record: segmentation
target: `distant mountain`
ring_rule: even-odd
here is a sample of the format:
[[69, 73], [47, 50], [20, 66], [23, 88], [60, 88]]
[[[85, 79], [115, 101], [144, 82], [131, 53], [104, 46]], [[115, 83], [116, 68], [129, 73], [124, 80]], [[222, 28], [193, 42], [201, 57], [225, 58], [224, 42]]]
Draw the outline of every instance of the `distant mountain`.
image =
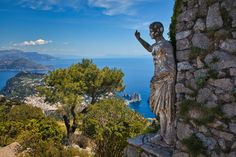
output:
[[44, 61], [56, 59], [55, 57], [45, 54], [41, 54], [37, 52], [26, 52], [19, 50], [0, 50], [0, 70], [21, 70], [19, 71], [26, 70], [48, 70], [52, 68], [52, 66], [45, 66], [38, 63], [37, 62], [37, 61], [41, 61], [44, 60]]
[[52, 67], [48, 66], [45, 66], [37, 63], [28, 59], [22, 58], [18, 58], [20, 59], [10, 60], [4, 60], [0, 59], [0, 70], [20, 70], [20, 71], [24, 70], [28, 71], [29, 70], [48, 70]]
[[14, 60], [18, 59], [23, 58], [30, 60], [36, 61], [49, 60], [56, 59], [55, 57], [45, 54], [41, 54], [37, 52], [25, 52], [20, 50], [16, 50], [12, 49], [13, 50], [0, 50], [0, 60]]

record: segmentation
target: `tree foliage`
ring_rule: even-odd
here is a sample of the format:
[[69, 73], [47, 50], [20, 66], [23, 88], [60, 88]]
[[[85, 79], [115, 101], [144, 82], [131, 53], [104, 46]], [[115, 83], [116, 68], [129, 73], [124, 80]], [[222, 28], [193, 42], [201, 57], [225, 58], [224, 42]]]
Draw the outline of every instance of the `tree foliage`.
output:
[[[93, 104], [106, 94], [111, 92], [113, 93], [121, 91], [124, 89], [123, 78], [124, 75], [121, 70], [115, 69], [111, 69], [105, 66], [103, 69], [99, 69], [92, 61], [93, 60], [83, 59], [81, 63], [75, 64], [65, 69], [58, 69], [49, 73], [45, 79], [45, 86], [40, 89], [41, 93], [46, 97], [46, 101], [53, 102], [53, 103], [58, 102], [65, 104], [65, 112], [63, 116], [65, 124], [67, 129], [68, 138], [71, 133], [73, 133], [77, 127], [75, 111], [74, 110], [76, 105], [80, 104], [81, 96], [87, 95], [92, 98], [91, 103]], [[72, 126], [70, 126], [70, 113], [73, 117], [73, 122]]]
[[84, 134], [92, 139], [94, 139], [97, 146], [96, 151], [96, 156], [102, 157], [107, 156], [119, 157], [122, 156], [122, 152], [127, 144], [127, 138], [135, 136], [142, 133], [146, 130], [147, 126], [147, 121], [141, 116], [134, 112], [126, 106], [122, 100], [115, 98], [107, 99], [100, 101], [94, 105], [90, 106], [87, 113], [83, 119], [82, 130]]
[[48, 88], [46, 95], [48, 100], [53, 102], [57, 102], [59, 101], [66, 104], [73, 103], [74, 99], [72, 98], [75, 97], [75, 99], [77, 95], [82, 95], [86, 94], [92, 98], [92, 104], [96, 102], [100, 97], [107, 93], [112, 92], [119, 92], [124, 89], [123, 78], [124, 75], [122, 71], [115, 68], [111, 69], [107, 67], [100, 69], [91, 60], [83, 59], [81, 63], [75, 64], [65, 69], [60, 69], [53, 71], [47, 76], [45, 80], [46, 86], [50, 87], [52, 88]]
[[89, 157], [88, 153], [77, 150], [79, 149], [67, 148], [65, 149], [61, 142], [64, 134], [61, 129], [59, 125], [54, 120], [44, 116], [43, 111], [39, 108], [35, 107], [14, 101], [8, 100], [4, 97], [0, 97], [0, 147], [8, 145], [16, 141], [20, 143], [22, 147], [22, 151], [28, 149], [28, 151], [21, 156], [28, 157], [70, 157], [78, 155], [82, 157]]

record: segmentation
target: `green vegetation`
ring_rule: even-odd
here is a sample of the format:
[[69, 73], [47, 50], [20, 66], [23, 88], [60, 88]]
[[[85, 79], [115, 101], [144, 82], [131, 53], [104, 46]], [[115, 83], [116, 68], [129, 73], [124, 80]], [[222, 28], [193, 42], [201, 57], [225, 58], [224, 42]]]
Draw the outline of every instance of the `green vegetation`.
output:
[[219, 62], [220, 59], [219, 58], [215, 56], [214, 58], [213, 56], [213, 58], [210, 63], [210, 64], [214, 64], [218, 62]]
[[208, 38], [213, 39], [214, 39], [214, 36], [216, 31], [214, 29], [208, 28], [207, 30], [207, 34]]
[[206, 149], [203, 145], [202, 141], [194, 134], [192, 134], [189, 138], [185, 139], [183, 139], [182, 143], [185, 145], [188, 150], [188, 152], [192, 155], [190, 156], [196, 157], [201, 154], [205, 154], [206, 153]]
[[236, 102], [236, 89], [235, 87], [232, 91], [233, 97], [234, 95], [234, 99]]
[[[186, 121], [193, 120], [196, 124], [201, 125], [207, 124], [212, 122], [214, 121], [216, 117], [222, 117], [223, 119], [223, 113], [221, 110], [220, 106], [215, 107], [213, 108], [209, 108], [205, 106], [202, 104], [195, 102], [197, 101], [189, 100], [183, 100], [181, 104], [180, 105], [180, 112], [181, 118], [182, 118]], [[195, 117], [191, 117], [191, 112], [193, 111], [199, 115], [200, 116]]]
[[[104, 69], [99, 69], [92, 61], [87, 59], [83, 59], [81, 63], [75, 64], [66, 69], [59, 69], [51, 72], [46, 76], [45, 81], [45, 86], [39, 88], [42, 95], [46, 96], [46, 101], [54, 103], [59, 102], [64, 104], [63, 117], [64, 121], [67, 131], [67, 137], [69, 138], [71, 134], [73, 134], [78, 126], [77, 121], [77, 115], [75, 111], [76, 106], [80, 105], [82, 96], [86, 95], [92, 98], [91, 103], [92, 104], [96, 103], [101, 97], [106, 95], [106, 94], [118, 92], [122, 91], [124, 89], [123, 78], [124, 75], [121, 70], [115, 69], [110, 69], [107, 67], [102, 68]], [[73, 119], [73, 125], [70, 124], [70, 119], [72, 115]]]
[[[107, 67], [100, 69], [90, 60], [83, 59], [81, 63], [75, 64], [66, 69], [59, 69], [51, 72], [45, 76], [44, 85], [37, 88], [41, 95], [46, 97], [46, 101], [54, 103], [58, 102], [62, 104], [62, 110], [57, 112], [62, 113], [64, 122], [58, 121], [51, 117], [45, 117], [41, 109], [36, 107], [13, 101], [8, 100], [4, 97], [0, 97], [0, 147], [5, 146], [16, 141], [20, 143], [24, 153], [19, 156], [30, 157], [70, 157], [74, 156], [87, 157], [92, 156], [85, 151], [70, 147], [72, 143], [85, 147], [91, 145], [91, 150], [95, 149], [96, 155], [100, 157], [109, 156], [119, 157], [123, 155], [123, 151], [127, 144], [127, 139], [141, 134], [159, 129], [159, 125], [155, 124], [151, 125], [145, 118], [134, 112], [125, 105], [124, 101], [115, 97], [107, 97], [110, 93], [114, 94], [124, 89], [123, 78], [124, 75], [121, 70], [115, 69], [110, 69]], [[81, 108], [77, 109], [79, 106], [85, 94], [92, 98], [91, 105], [89, 105], [83, 115], [79, 114]], [[73, 135], [78, 126], [82, 127]], [[63, 129], [64, 123], [67, 129]]]
[[191, 52], [189, 57], [191, 58], [189, 59], [197, 59], [198, 55], [199, 56], [201, 60], [202, 59], [207, 55], [207, 50], [196, 47], [192, 46], [194, 47], [191, 47]]
[[226, 40], [226, 39], [231, 37], [231, 35], [229, 31], [224, 30], [220, 30], [216, 32], [215, 31], [214, 37], [215, 41], [219, 42], [221, 40]]
[[176, 52], [176, 30], [177, 18], [181, 11], [181, 8], [182, 0], [175, 0], [175, 4], [173, 12], [173, 16], [171, 18], [171, 23], [169, 29], [169, 34], [170, 40], [174, 48], [174, 52]]
[[96, 156], [101, 157], [109, 156], [118, 157], [122, 156], [123, 149], [127, 144], [127, 138], [135, 136], [142, 133], [146, 130], [148, 122], [141, 116], [134, 112], [125, 105], [123, 101], [116, 98], [111, 99], [103, 100], [89, 107], [88, 111], [83, 120], [82, 127], [82, 133], [94, 140], [97, 146], [96, 149]]
[[198, 89], [193, 88], [189, 83], [186, 87], [192, 90], [193, 92], [189, 94], [188, 95], [193, 98], [197, 97], [198, 93]]
[[45, 74], [41, 74], [26, 72], [19, 72], [18, 74], [7, 81], [6, 85], [1, 91], [2, 94], [11, 99], [14, 99], [18, 101], [22, 101], [24, 98], [37, 93], [36, 87], [42, 84], [41, 80], [43, 79], [44, 75]]
[[78, 155], [82, 157], [87, 157], [91, 156], [86, 152], [76, 149], [70, 147], [66, 148], [61, 144], [63, 137], [64, 133], [61, 129], [57, 122], [52, 119], [45, 117], [41, 110], [39, 108], [28, 105], [21, 103], [8, 100], [4, 97], [0, 97], [0, 147], [2, 147], [12, 143], [16, 141], [20, 143], [22, 147], [22, 152], [28, 148], [31, 150], [20, 156], [29, 157], [70, 157]]
[[[41, 109], [27, 105], [23, 104], [21, 104], [10, 108], [12, 109], [8, 112], [1, 111], [1, 114], [5, 114], [5, 118], [0, 120], [0, 128], [1, 132], [0, 137], [1, 140], [0, 145], [3, 146], [10, 144], [12, 142], [17, 139], [20, 142], [24, 145], [29, 146], [28, 144], [33, 145], [42, 140], [42, 141], [51, 140], [60, 142], [62, 138], [63, 134], [56, 122], [51, 119], [46, 118], [43, 114], [41, 110]], [[1, 103], [1, 108], [5, 105]], [[27, 140], [30, 140], [30, 143], [27, 143]], [[32, 139], [36, 140], [33, 143]]]
[[208, 78], [208, 75], [206, 74], [204, 74], [196, 78], [195, 82], [197, 85], [197, 86], [201, 88], [205, 86]]
[[208, 70], [208, 77], [213, 79], [217, 79], [218, 78], [218, 74], [217, 70], [213, 69], [209, 69], [211, 70]]
[[206, 74], [203, 74], [199, 76], [195, 79], [195, 82], [199, 88], [203, 88], [206, 84], [209, 78], [210, 79], [216, 79], [218, 78], [218, 74], [217, 70], [210, 68], [207, 72]]
[[221, 7], [220, 11], [222, 18], [222, 19], [224, 22], [224, 27], [231, 29], [229, 28], [231, 28], [232, 20], [231, 16], [230, 16], [228, 11], [225, 9], [227, 8]]

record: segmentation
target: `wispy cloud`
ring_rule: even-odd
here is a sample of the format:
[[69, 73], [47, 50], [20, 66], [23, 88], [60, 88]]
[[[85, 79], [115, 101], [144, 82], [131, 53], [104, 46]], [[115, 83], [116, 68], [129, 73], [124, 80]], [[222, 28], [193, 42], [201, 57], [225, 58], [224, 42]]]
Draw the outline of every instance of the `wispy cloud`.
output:
[[67, 9], [71, 9], [78, 10], [83, 6], [81, 5], [86, 5], [90, 7], [102, 8], [103, 9], [102, 13], [109, 16], [123, 14], [127, 15], [131, 15], [135, 13], [136, 12], [135, 7], [135, 5], [142, 3], [152, 2], [156, 0], [21, 0], [17, 3], [21, 6], [26, 8], [30, 8], [36, 10], [41, 10], [50, 11], [48, 10], [57, 11], [63, 11]]
[[80, 7], [80, 3], [83, 1], [81, 0], [20, 0], [18, 4], [23, 7], [28, 8], [30, 8], [36, 10], [43, 10], [47, 11], [51, 10], [56, 11], [63, 11], [67, 8], [74, 9], [74, 10], [78, 10]]
[[104, 14], [112, 16], [112, 15], [123, 14], [127, 14], [129, 15], [134, 14], [134, 10], [130, 8], [140, 0], [133, 0], [88, 0], [90, 6], [102, 8], [106, 9], [103, 12]]
[[53, 42], [51, 40], [37, 39], [39, 40], [36, 40], [32, 41], [34, 40], [26, 41], [25, 41], [21, 43], [16, 43], [12, 45], [14, 46], [30, 46], [43, 45]]

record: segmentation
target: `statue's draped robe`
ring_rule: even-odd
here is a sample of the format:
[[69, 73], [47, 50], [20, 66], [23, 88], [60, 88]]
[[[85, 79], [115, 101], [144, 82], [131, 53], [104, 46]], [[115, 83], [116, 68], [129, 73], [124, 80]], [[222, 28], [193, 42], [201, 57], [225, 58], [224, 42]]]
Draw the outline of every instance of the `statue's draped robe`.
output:
[[154, 64], [155, 68], [154, 75], [151, 81], [151, 88], [150, 105], [152, 110], [156, 115], [160, 116], [161, 130], [161, 135], [165, 138], [172, 138], [174, 130], [175, 110], [174, 104], [175, 100], [175, 83], [176, 69], [175, 62], [172, 45], [167, 41], [164, 39], [152, 45], [152, 52]]

